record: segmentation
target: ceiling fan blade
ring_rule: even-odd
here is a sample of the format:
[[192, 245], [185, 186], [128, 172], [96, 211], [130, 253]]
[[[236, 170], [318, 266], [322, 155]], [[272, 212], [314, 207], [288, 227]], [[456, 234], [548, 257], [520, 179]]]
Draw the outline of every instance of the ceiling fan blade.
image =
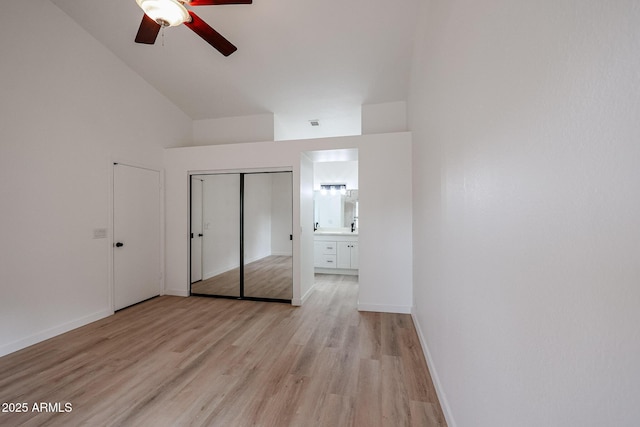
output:
[[237, 48], [200, 18], [196, 14], [189, 10], [189, 14], [191, 17], [191, 22], [185, 22], [184, 24], [201, 37], [225, 56], [228, 56], [237, 50]]
[[135, 40], [136, 43], [150, 44], [154, 44], [161, 27], [159, 24], [145, 14], [143, 18], [137, 33]]
[[188, 5], [193, 6], [216, 5], [240, 4], [252, 4], [252, 0], [192, 0], [187, 2]]

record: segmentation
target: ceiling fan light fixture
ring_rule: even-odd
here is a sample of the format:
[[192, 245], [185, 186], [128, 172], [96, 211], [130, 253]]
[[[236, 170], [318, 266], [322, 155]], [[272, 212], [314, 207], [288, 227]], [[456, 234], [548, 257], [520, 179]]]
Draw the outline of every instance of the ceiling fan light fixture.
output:
[[176, 26], [191, 20], [187, 9], [178, 0], [136, 0], [137, 3], [146, 15], [162, 26]]

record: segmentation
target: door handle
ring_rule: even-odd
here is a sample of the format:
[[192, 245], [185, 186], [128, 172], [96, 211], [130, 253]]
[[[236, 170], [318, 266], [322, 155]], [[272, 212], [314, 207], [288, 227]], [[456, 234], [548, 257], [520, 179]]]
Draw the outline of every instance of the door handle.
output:
[[199, 232], [198, 237], [203, 237], [203, 235], [204, 234], [200, 233]]
[[116, 247], [120, 247], [124, 246], [124, 243], [120, 242], [116, 242], [114, 246]]

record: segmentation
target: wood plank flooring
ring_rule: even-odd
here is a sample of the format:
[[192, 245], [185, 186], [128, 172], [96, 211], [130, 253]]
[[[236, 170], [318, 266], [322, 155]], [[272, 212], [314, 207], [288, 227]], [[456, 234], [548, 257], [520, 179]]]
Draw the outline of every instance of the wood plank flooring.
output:
[[[245, 265], [244, 270], [245, 278], [244, 283], [246, 296], [253, 297], [292, 300], [292, 257], [271, 255]], [[239, 267], [204, 280], [193, 283], [191, 289], [193, 294], [232, 296], [239, 296]]]
[[[318, 275], [316, 289], [302, 308], [272, 303], [196, 297], [159, 297], [121, 311], [112, 316], [4, 357], [0, 358], [0, 403], [27, 403], [27, 413], [0, 412], [0, 425], [5, 426], [244, 426], [446, 426], [410, 316], [356, 311], [357, 276]], [[61, 410], [70, 402], [71, 412], [32, 412], [33, 403], [59, 403]]]

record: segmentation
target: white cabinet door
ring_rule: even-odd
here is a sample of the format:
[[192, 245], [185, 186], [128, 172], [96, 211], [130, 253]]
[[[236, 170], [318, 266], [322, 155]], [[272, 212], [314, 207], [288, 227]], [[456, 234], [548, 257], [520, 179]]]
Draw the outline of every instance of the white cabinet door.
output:
[[358, 254], [358, 243], [352, 241], [350, 242], [338, 242], [337, 257], [337, 268], [346, 269], [359, 269]]
[[352, 242], [337, 242], [338, 249], [337, 250], [337, 268], [348, 269], [352, 268], [351, 265], [351, 248]]
[[358, 243], [356, 242], [352, 242], [351, 245], [351, 268], [354, 269], [359, 269], [359, 256]]

